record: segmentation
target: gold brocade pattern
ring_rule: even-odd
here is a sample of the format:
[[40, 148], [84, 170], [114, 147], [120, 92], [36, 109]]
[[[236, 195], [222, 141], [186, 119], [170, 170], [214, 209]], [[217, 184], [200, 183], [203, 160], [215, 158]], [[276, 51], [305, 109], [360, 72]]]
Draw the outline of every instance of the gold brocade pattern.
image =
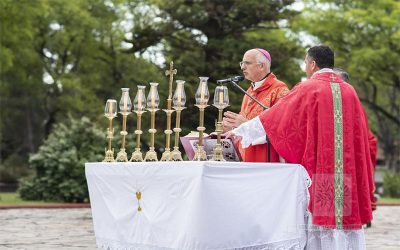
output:
[[[287, 87], [277, 87], [279, 88], [275, 88], [263, 98], [260, 98], [261, 95], [266, 95], [261, 93], [259, 97], [258, 95], [259, 93], [255, 91], [248, 91], [250, 95], [254, 96], [257, 99], [266, 106], [269, 107], [273, 106], [279, 99], [286, 95], [289, 91]], [[252, 119], [259, 115], [263, 110], [263, 108], [261, 107], [249, 98], [245, 97], [247, 100], [246, 106], [242, 107], [242, 112], [241, 112], [244, 117], [248, 119]]]

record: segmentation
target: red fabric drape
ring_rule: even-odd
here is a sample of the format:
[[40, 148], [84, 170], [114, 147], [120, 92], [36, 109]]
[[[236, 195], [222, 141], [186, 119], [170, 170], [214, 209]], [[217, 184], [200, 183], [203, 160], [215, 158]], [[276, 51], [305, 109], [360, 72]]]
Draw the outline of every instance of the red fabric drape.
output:
[[305, 167], [313, 181], [310, 191], [311, 198], [309, 208], [313, 215], [313, 224], [320, 225], [332, 228], [336, 228], [335, 213], [334, 146], [334, 120], [332, 91], [330, 87], [330, 80], [332, 76], [339, 83], [342, 100], [343, 134], [343, 182], [344, 188], [343, 207], [343, 227], [354, 229], [372, 220], [371, 203], [370, 198], [373, 194], [374, 188], [372, 165], [368, 135], [369, 133], [367, 119], [363, 108], [355, 91], [352, 86], [342, 81], [335, 73], [327, 72], [315, 75], [310, 79], [295, 86], [289, 94], [284, 97], [273, 107], [259, 115], [269, 139], [277, 152], [290, 163], [299, 163]]

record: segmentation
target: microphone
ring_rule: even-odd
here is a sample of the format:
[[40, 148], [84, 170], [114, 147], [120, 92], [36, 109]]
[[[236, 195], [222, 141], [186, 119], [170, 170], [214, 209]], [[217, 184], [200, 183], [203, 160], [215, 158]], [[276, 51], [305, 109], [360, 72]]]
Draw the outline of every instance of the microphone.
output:
[[222, 83], [233, 82], [238, 82], [244, 80], [244, 77], [242, 76], [235, 76], [230, 78], [219, 80], [217, 80], [217, 83], [222, 84]]
[[260, 106], [265, 110], [269, 108], [267, 107], [260, 102], [254, 97], [252, 96], [245, 90], [240, 86], [239, 86], [237, 82], [240, 81], [241, 81], [245, 78], [242, 76], [233, 76], [235, 77], [219, 80], [217, 80], [217, 83], [223, 83], [228, 82], [232, 85], [238, 89], [244, 94], [246, 95]]

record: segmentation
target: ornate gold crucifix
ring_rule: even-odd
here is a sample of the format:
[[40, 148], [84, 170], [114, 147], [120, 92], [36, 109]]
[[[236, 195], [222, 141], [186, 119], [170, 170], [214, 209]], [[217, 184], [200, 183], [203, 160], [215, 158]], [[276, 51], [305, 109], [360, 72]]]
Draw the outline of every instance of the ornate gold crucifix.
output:
[[167, 101], [168, 103], [168, 110], [171, 110], [172, 108], [172, 86], [173, 82], [174, 74], [177, 74], [177, 69], [173, 69], [173, 61], [171, 61], [170, 64], [170, 69], [165, 71], [166, 76], [169, 76], [169, 93]]
[[165, 150], [161, 158], [161, 161], [170, 161], [171, 159], [170, 144], [170, 135], [172, 134], [171, 125], [171, 116], [174, 111], [172, 108], [172, 86], [173, 82], [174, 74], [177, 74], [177, 70], [173, 68], [173, 61], [171, 61], [170, 64], [170, 69], [165, 71], [166, 76], [169, 76], [169, 91], [167, 101], [167, 109], [165, 110], [167, 117], [167, 127], [165, 131], [164, 131], [166, 135], [166, 143]]

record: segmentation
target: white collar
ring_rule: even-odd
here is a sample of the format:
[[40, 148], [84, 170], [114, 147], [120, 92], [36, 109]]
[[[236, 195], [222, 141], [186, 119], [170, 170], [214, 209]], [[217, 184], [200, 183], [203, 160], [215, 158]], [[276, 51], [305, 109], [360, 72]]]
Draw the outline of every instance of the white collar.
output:
[[322, 73], [327, 72], [334, 72], [333, 69], [329, 68], [323, 68], [319, 70], [315, 72], [314, 72], [312, 76]]
[[251, 83], [253, 87], [253, 90], [255, 90], [260, 87], [268, 76], [259, 81], [255, 82], [253, 82]]

